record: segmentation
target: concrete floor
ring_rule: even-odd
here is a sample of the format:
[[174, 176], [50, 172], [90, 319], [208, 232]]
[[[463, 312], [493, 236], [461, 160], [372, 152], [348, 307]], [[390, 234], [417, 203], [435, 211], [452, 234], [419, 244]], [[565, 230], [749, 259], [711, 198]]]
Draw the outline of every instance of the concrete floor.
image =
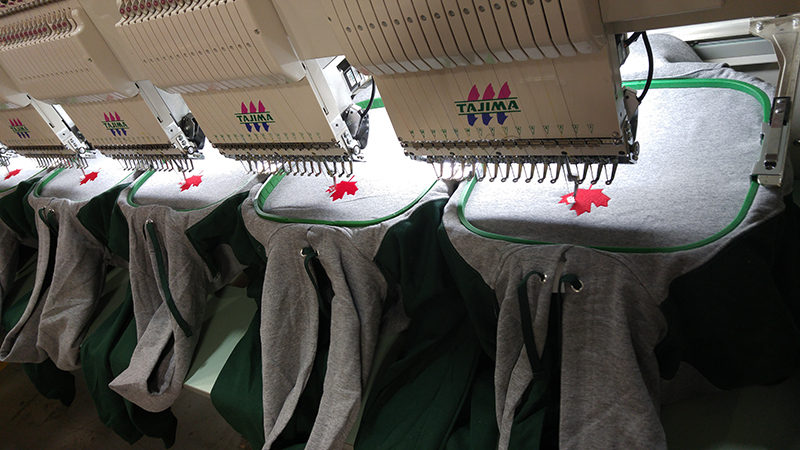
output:
[[[56, 400], [48, 400], [38, 393], [23, 371], [21, 365], [0, 363], [0, 435], [0, 450], [54, 450], [58, 449], [113, 450], [164, 450], [162, 441], [145, 437], [132, 446], [120, 438], [110, 429], [105, 427], [99, 419], [81, 373], [76, 371], [76, 397], [69, 409]], [[207, 397], [185, 390], [171, 409], [178, 419], [177, 438], [173, 450], [250, 450], [249, 445], [218, 414]]]

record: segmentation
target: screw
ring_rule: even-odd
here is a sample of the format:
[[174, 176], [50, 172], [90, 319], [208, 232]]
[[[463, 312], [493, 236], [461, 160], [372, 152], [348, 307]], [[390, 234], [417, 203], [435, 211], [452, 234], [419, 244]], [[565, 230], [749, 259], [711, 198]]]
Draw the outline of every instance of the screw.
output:
[[800, 139], [796, 139], [793, 143], [794, 146], [796, 147], [800, 147]]
[[756, 30], [758, 31], [762, 31], [764, 27], [763, 23], [759, 22], [757, 23], [756, 24]]
[[258, 35], [260, 34], [260, 30], [259, 29], [255, 29], [254, 32], [254, 34]]

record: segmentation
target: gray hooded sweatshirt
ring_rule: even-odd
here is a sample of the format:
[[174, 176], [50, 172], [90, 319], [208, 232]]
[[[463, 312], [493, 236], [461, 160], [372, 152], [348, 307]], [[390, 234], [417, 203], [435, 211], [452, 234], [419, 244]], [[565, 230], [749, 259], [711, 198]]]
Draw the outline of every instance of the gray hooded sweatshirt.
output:
[[195, 161], [195, 170], [184, 177], [177, 172], [147, 172], [121, 194], [117, 204], [128, 226], [127, 248], [138, 343], [133, 353], [129, 367], [109, 384], [112, 389], [130, 401], [151, 412], [158, 412], [170, 407], [178, 396], [191, 363], [203, 321], [207, 296], [235, 278], [242, 270], [229, 248], [218, 247], [216, 251], [216, 272], [210, 269], [185, 235], [185, 231], [212, 212], [217, 205], [230, 196], [250, 189], [256, 182], [256, 177], [245, 172], [239, 163], [209, 151], [206, 160]]
[[[354, 178], [343, 178], [345, 182], [354, 183], [358, 190], [334, 200], [335, 192], [325, 192], [334, 182], [329, 178], [273, 177], [260, 189], [253, 189], [241, 209], [247, 231], [262, 245], [267, 262], [262, 298], [261, 333], [265, 450], [270, 448], [291, 418], [310, 374], [316, 352], [325, 350], [316, 348], [320, 306], [314, 274], [308, 263], [309, 258], [317, 258], [332, 285], [330, 344], [322, 396], [317, 416], [306, 446], [310, 449], [341, 449], [356, 420], [372, 364], [388, 288], [385, 278], [373, 260], [387, 231], [394, 225], [408, 218], [417, 207], [428, 202], [448, 198], [448, 189], [444, 183], [436, 182], [431, 167], [404, 158], [399, 148], [390, 153], [385, 149], [397, 147], [396, 143], [378, 141], [389, 136], [374, 135], [366, 152], [368, 163], [356, 164]], [[378, 113], [372, 120], [385, 120], [384, 129], [388, 129], [388, 119]]]
[[[557, 184], [463, 183], [446, 206], [443, 220], [448, 238], [460, 256], [496, 294], [498, 303], [495, 391], [501, 450], [507, 450], [515, 413], [534, 377], [527, 352], [542, 353], [546, 339], [552, 292], [563, 292], [560, 396], [559, 447], [564, 449], [667, 448], [659, 420], [660, 376], [654, 349], [667, 333], [667, 322], [658, 306], [667, 298], [671, 281], [706, 262], [736, 238], [784, 210], [783, 197], [789, 190], [752, 186], [749, 174], [760, 153], [760, 130], [770, 99], [764, 94], [747, 95], [735, 86], [659, 89], [655, 82], [639, 109], [640, 162], [620, 168], [612, 185], [599, 184], [592, 188], [611, 199], [606, 201], [598, 194], [589, 211], [578, 215], [580, 208], [560, 201], [573, 191], [562, 179]], [[708, 78], [744, 81], [771, 94], [768, 84], [718, 64], [703, 64], [687, 45], [669, 36], [650, 36], [656, 53], [655, 78]], [[527, 277], [526, 289], [537, 349], [524, 348], [518, 288], [532, 270], [547, 277]], [[623, 69], [625, 79], [646, 79], [647, 63], [639, 43]], [[578, 277], [582, 290], [560, 283], [566, 273]], [[464, 208], [465, 220], [459, 218], [459, 208]]]
[[0, 348], [0, 359], [7, 362], [40, 363], [50, 357], [59, 369], [72, 371], [79, 367], [79, 349], [103, 286], [105, 265], [112, 262], [112, 256], [96, 238], [83, 227], [77, 216], [78, 211], [94, 197], [131, 178], [131, 172], [122, 170], [117, 162], [99, 155], [96, 159], [89, 159], [87, 169], [58, 169], [40, 181], [27, 200], [34, 211], [39, 249], [35, 285], [25, 312], [14, 328], [9, 330]]

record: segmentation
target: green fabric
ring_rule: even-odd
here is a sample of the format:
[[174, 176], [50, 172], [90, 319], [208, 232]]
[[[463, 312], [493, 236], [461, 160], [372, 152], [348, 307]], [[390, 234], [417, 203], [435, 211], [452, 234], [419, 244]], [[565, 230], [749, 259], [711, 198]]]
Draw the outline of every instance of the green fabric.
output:
[[117, 185], [101, 194], [94, 197], [83, 206], [78, 213], [77, 216], [82, 225], [101, 243], [108, 248], [109, 245], [109, 230], [111, 229], [112, 213], [116, 205], [116, 201], [121, 191], [131, 183], [123, 183]]
[[53, 361], [49, 358], [40, 364], [22, 363], [23, 370], [39, 392], [45, 397], [49, 399], [59, 400], [64, 406], [70, 406], [74, 399], [76, 391], [75, 388], [75, 378], [71, 373], [58, 369]]
[[387, 233], [375, 258], [390, 287], [400, 286], [406, 315], [411, 319], [408, 329], [403, 334], [397, 360], [377, 379], [364, 407], [364, 413], [355, 445], [355, 449], [442, 449], [447, 448], [494, 449], [498, 433], [494, 416], [493, 386], [486, 368], [488, 359], [481, 351], [479, 340], [469, 320], [465, 305], [448, 270], [440, 246], [437, 228], [440, 223], [445, 199], [420, 205], [406, 220], [394, 225]]
[[255, 313], [248, 328], [223, 366], [215, 383], [210, 393], [212, 403], [221, 416], [240, 434], [249, 442], [252, 449], [261, 449], [265, 442], [263, 418], [260, 337], [260, 308]]
[[241, 192], [230, 197], [220, 204], [215, 211], [193, 226], [185, 233], [193, 246], [214, 275], [219, 273], [213, 255], [214, 249], [223, 244], [230, 244], [231, 237], [236, 230], [239, 214], [238, 209], [242, 203], [248, 196], [248, 192]]
[[174, 444], [177, 420], [169, 410], [158, 413], [149, 413], [127, 401], [108, 387], [109, 383], [126, 368], [136, 344], [136, 335], [131, 288], [128, 283], [125, 301], [81, 344], [81, 356], [83, 373], [99, 415], [103, 423], [128, 442], [132, 444], [144, 435], [162, 439], [167, 449]]
[[469, 316], [473, 324], [484, 351], [494, 359], [496, 352], [497, 318], [499, 313], [499, 304], [495, 292], [485, 284], [480, 274], [462, 259], [448, 238], [443, 224], [439, 225], [439, 241], [447, 264], [466, 305]]
[[495, 413], [494, 380], [494, 361], [483, 353], [480, 358], [477, 369], [467, 402], [468, 407], [462, 408], [462, 412], [457, 420], [454, 433], [447, 439], [446, 450], [492, 450], [496, 448], [497, 435], [498, 433]]
[[19, 183], [13, 193], [8, 194], [0, 199], [0, 218], [16, 233], [21, 237], [37, 237], [35, 222], [34, 212], [27, 201], [27, 196], [34, 188], [40, 177], [35, 177]]
[[[263, 246], [248, 233], [242, 219], [241, 212], [241, 204], [244, 199], [238, 194], [224, 202], [212, 212], [187, 230], [185, 234], [195, 249], [213, 273], [218, 271], [214, 262], [213, 250], [219, 245], [226, 244], [231, 247], [237, 260], [246, 267], [244, 271], [249, 281], [247, 293], [250, 298], [260, 298], [266, 264], [266, 257]], [[235, 209], [230, 208], [235, 205]]]
[[754, 384], [773, 384], [786, 378], [800, 365], [800, 276], [800, 264], [797, 259], [800, 249], [800, 210], [788, 196], [784, 212], [738, 237], [704, 265], [674, 280], [670, 285], [669, 296], [660, 306], [667, 320], [668, 333], [655, 349], [662, 378], [673, 379], [681, 361], [691, 364], [716, 386], [723, 389], [731, 389]]
[[109, 389], [108, 385], [113, 379], [108, 356], [119, 339], [120, 331], [124, 329], [132, 318], [132, 304], [131, 291], [128, 286], [126, 297], [122, 304], [89, 336], [84, 340], [80, 348], [81, 352], [82, 370], [88, 388], [102, 422], [130, 444], [134, 443], [140, 439], [142, 434], [132, 422], [127, 413], [123, 398]]
[[108, 227], [104, 234], [107, 236], [107, 246], [111, 252], [128, 262], [129, 260], [129, 229], [127, 220], [116, 202], [112, 209]]

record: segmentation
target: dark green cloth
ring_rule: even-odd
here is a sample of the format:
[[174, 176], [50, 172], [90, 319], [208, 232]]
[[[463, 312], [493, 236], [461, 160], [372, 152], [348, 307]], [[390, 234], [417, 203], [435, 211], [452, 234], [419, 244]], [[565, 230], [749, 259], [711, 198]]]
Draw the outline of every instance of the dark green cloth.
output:
[[108, 387], [109, 383], [127, 367], [132, 353], [137, 341], [130, 284], [128, 282], [126, 296], [121, 305], [81, 344], [81, 356], [83, 373], [99, 415], [103, 423], [128, 442], [132, 444], [139, 440], [142, 435], [162, 439], [167, 449], [174, 444], [177, 424], [177, 420], [169, 409], [158, 413], [147, 412], [129, 402]]
[[377, 380], [367, 400], [355, 445], [355, 449], [456, 449], [487, 450], [495, 448], [498, 434], [495, 418], [492, 377], [493, 364], [482, 350], [478, 336], [471, 325], [464, 301], [447, 267], [437, 233], [445, 200], [420, 205], [407, 220], [395, 224], [387, 233], [375, 258], [389, 285], [400, 287], [406, 315], [411, 319], [408, 329], [403, 333], [397, 359]]
[[0, 198], [0, 218], [13, 230], [22, 238], [37, 236], [34, 211], [27, 201], [28, 194], [33, 190], [40, 177], [29, 179], [19, 183], [12, 193]]
[[[110, 236], [116, 236], [109, 231], [112, 229], [112, 222], [115, 226], [123, 228], [121, 231], [124, 235], [125, 248], [127, 249], [127, 222], [120, 223], [116, 220], [112, 220], [114, 209], [118, 209], [116, 206], [116, 201], [119, 196], [121, 191], [127, 187], [130, 183], [121, 183], [102, 193], [94, 197], [83, 206], [78, 213], [77, 216], [82, 225], [102, 244], [107, 247], [110, 247]], [[127, 255], [126, 251], [123, 255]]]
[[738, 237], [710, 260], [693, 271], [675, 279], [670, 285], [669, 296], [660, 306], [668, 322], [668, 334], [655, 349], [662, 378], [672, 379], [682, 361], [695, 367], [716, 386], [725, 390], [756, 384], [773, 384], [787, 378], [800, 364], [800, 264], [797, 257], [800, 252], [800, 208], [787, 196], [784, 212]]

